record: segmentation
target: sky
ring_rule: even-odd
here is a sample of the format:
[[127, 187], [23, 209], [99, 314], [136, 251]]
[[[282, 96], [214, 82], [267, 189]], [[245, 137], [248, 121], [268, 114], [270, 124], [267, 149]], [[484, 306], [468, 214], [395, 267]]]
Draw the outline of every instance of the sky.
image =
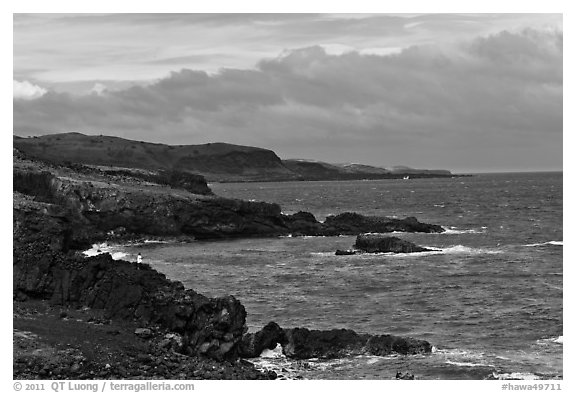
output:
[[282, 158], [303, 158], [334, 162], [354, 162], [386, 167], [397, 165], [464, 172], [562, 170], [563, 131], [563, 23], [562, 14], [14, 14], [13, 24], [13, 133], [20, 136], [39, 135], [73, 131], [172, 144], [193, 144], [223, 142], [271, 148]]

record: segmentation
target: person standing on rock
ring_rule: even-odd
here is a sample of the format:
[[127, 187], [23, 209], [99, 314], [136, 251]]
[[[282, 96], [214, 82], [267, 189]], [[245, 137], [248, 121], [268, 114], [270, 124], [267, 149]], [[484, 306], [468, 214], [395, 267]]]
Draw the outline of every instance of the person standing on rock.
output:
[[138, 264], [142, 263], [142, 258], [141, 253], [138, 253], [137, 258], [137, 263], [140, 263]]

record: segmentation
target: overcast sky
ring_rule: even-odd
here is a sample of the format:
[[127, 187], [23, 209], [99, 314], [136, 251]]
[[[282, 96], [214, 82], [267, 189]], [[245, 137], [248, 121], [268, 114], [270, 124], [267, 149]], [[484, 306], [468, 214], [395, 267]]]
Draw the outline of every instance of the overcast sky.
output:
[[335, 162], [358, 162], [381, 166], [404, 165], [422, 168], [444, 168], [456, 172], [562, 170], [563, 30], [561, 14], [482, 14], [478, 15], [358, 14], [97, 14], [14, 15], [14, 133], [23, 136], [75, 131], [172, 144], [197, 144], [217, 141], [270, 148], [283, 158], [307, 158]]

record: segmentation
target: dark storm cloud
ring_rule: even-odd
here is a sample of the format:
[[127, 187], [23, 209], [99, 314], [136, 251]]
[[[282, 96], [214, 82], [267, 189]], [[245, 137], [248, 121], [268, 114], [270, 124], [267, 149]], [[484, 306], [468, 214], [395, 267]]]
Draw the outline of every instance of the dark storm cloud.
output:
[[[317, 46], [285, 52], [281, 57], [261, 61], [255, 70], [226, 69], [213, 75], [202, 71], [182, 70], [152, 84], [99, 95], [71, 96], [67, 94], [47, 93], [36, 100], [14, 100], [14, 126], [17, 133], [46, 133], [76, 130], [95, 133], [119, 134], [129, 138], [178, 143], [197, 143], [217, 140], [275, 148], [282, 156], [302, 156], [310, 145], [323, 144], [335, 151], [352, 144], [357, 147], [358, 155], [375, 164], [396, 163], [448, 166], [457, 165], [442, 155], [449, 151], [468, 152], [467, 159], [478, 166], [489, 151], [503, 165], [523, 165], [523, 157], [514, 153], [519, 148], [543, 153], [542, 165], [561, 166], [562, 124], [562, 32], [526, 30], [520, 33], [505, 32], [453, 45], [423, 45], [410, 47], [397, 54], [381, 56], [351, 52], [333, 56]], [[501, 146], [508, 146], [512, 149], [506, 154]], [[373, 146], [379, 146], [379, 158]], [[431, 156], [430, 151], [437, 151], [437, 157]]]

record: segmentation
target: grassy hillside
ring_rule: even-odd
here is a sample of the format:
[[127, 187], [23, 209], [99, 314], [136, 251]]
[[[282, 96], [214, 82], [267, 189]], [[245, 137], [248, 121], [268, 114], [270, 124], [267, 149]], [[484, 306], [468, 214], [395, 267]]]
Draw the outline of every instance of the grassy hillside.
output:
[[117, 137], [105, 136], [90, 136], [78, 133], [65, 133], [29, 138], [14, 137], [13, 143], [15, 147], [29, 156], [56, 162], [68, 161], [90, 165], [150, 169], [176, 169], [186, 172], [202, 174], [210, 181], [283, 180], [296, 179], [298, 176], [284, 166], [279, 158], [274, 152], [265, 149], [221, 143], [213, 143], [198, 145], [168, 145], [129, 140]]
[[118, 169], [127, 168], [149, 170], [177, 171], [202, 175], [209, 181], [277, 181], [300, 180], [344, 180], [400, 178], [408, 174], [412, 177], [442, 177], [451, 176], [450, 171], [438, 170], [414, 169], [406, 167], [394, 167], [390, 169], [360, 164], [333, 164], [309, 160], [281, 160], [273, 151], [261, 148], [221, 143], [211, 143], [199, 145], [170, 145], [129, 140], [110, 136], [90, 136], [78, 133], [64, 133], [28, 138], [14, 136], [13, 143], [15, 148], [31, 157], [54, 162], [71, 162], [87, 165], [112, 167]]

